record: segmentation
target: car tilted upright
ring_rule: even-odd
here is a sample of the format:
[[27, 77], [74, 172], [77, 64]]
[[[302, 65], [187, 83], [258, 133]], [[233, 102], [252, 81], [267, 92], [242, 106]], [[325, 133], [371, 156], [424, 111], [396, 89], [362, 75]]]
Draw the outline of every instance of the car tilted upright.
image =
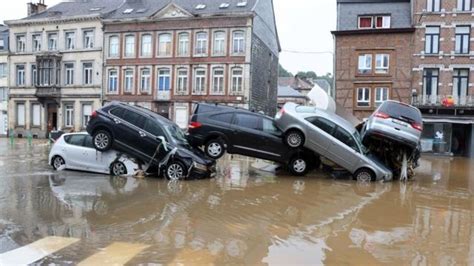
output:
[[276, 116], [275, 121], [276, 126], [284, 133], [283, 142], [289, 147], [296, 148], [305, 147], [324, 157], [342, 167], [353, 174], [354, 178], [361, 181], [392, 180], [392, 172], [367, 151], [361, 141], [359, 132], [347, 121], [335, 114], [309, 106], [302, 106], [292, 103], [286, 103]]
[[190, 121], [188, 132], [188, 138], [191, 144], [196, 147], [204, 147], [205, 152], [210, 158], [219, 159], [226, 153], [243, 155], [276, 162], [288, 166], [289, 171], [295, 175], [305, 175], [310, 169], [319, 167], [320, 163], [319, 157], [310, 150], [303, 148], [291, 148], [283, 144], [282, 138], [283, 134], [274, 124], [274, 120], [267, 116], [244, 109], [214, 104], [206, 104], [202, 103], [196, 105], [195, 109]]
[[114, 150], [110, 150], [105, 152], [100, 152], [95, 149], [92, 143], [92, 137], [85, 132], [83, 133], [71, 133], [61, 135], [55, 142], [49, 154], [49, 163], [55, 170], [67, 169], [109, 174], [115, 176], [132, 175], [140, 168], [134, 161], [124, 154]]
[[185, 137], [185, 133], [175, 124], [169, 120], [147, 109], [118, 102], [113, 102], [94, 112], [87, 127], [87, 131], [93, 138], [93, 144], [96, 149], [100, 151], [106, 151], [112, 148], [118, 150], [138, 159], [143, 163], [149, 165], [151, 169], [157, 170], [160, 175], [163, 174], [167, 178], [172, 180], [205, 178], [215, 174], [215, 161], [206, 157], [202, 151], [191, 147]]

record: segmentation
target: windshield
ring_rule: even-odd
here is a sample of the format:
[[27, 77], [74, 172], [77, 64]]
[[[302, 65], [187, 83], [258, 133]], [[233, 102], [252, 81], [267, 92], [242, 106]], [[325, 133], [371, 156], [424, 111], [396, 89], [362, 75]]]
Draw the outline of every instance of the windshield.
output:
[[361, 137], [358, 131], [355, 131], [353, 134], [353, 136], [358, 146], [360, 147], [361, 151], [364, 155], [368, 153], [368, 149], [362, 144]]
[[174, 139], [181, 144], [188, 144], [185, 134], [179, 127], [173, 124], [168, 124], [170, 125], [166, 125], [165, 127], [167, 131], [173, 138]]

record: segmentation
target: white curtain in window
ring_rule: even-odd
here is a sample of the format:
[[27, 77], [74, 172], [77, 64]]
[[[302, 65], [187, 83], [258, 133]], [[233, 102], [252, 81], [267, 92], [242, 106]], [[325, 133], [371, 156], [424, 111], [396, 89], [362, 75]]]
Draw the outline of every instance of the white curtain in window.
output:
[[41, 109], [39, 104], [34, 104], [32, 107], [32, 125], [35, 126], [40, 126], [41, 124], [40, 118], [41, 116]]

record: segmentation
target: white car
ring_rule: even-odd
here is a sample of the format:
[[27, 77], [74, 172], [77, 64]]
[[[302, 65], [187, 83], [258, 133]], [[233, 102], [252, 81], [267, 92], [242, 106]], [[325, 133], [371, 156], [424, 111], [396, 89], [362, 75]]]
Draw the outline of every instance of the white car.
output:
[[107, 174], [115, 176], [133, 175], [139, 167], [134, 161], [122, 154], [116, 151], [112, 150], [105, 152], [99, 152], [93, 147], [92, 138], [86, 133], [70, 133], [63, 135], [57, 139], [52, 148], [49, 155], [49, 163], [55, 170], [62, 169], [68, 169]]

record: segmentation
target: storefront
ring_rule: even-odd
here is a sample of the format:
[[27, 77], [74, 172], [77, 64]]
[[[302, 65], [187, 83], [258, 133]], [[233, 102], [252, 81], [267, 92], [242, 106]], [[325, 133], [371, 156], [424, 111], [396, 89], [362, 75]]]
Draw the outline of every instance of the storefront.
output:
[[474, 157], [474, 121], [470, 120], [438, 119], [424, 119], [424, 129], [422, 135], [421, 145], [423, 153], [428, 153], [440, 155], [458, 156], [469, 157]]

